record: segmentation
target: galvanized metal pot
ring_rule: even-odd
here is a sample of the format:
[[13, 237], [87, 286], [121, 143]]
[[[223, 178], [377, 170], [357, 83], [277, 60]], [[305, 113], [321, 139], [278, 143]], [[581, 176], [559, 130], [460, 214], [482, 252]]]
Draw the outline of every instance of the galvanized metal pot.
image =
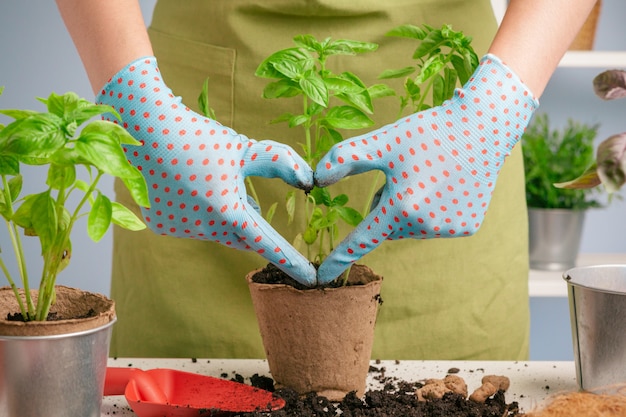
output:
[[582, 210], [557, 209], [528, 208], [529, 230], [529, 257], [531, 269], [558, 271], [564, 271], [575, 266], [579, 250], [586, 211]]
[[578, 384], [580, 389], [600, 393], [613, 393], [624, 389], [626, 383], [626, 265], [599, 265], [574, 268], [565, 272], [563, 276], [568, 285], [568, 292], [574, 355]]
[[[93, 309], [95, 314], [90, 318], [31, 323], [6, 321], [7, 313], [17, 313], [17, 304], [11, 290], [5, 287], [0, 290], [0, 417], [99, 417], [102, 399], [112, 325], [115, 321], [114, 302], [103, 296], [65, 287], [57, 287], [57, 301], [53, 309], [76, 309], [84, 314]], [[51, 328], [49, 335], [47, 327]]]

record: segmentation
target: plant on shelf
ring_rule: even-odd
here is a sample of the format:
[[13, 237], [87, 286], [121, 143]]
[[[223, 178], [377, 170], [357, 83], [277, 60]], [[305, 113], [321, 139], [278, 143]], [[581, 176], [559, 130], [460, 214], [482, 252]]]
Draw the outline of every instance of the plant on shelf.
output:
[[540, 114], [535, 116], [522, 137], [522, 147], [524, 159], [526, 188], [526, 198], [528, 206], [534, 208], [561, 209], [576, 209], [581, 210], [593, 207], [600, 207], [600, 202], [593, 196], [597, 193], [593, 190], [556, 188], [554, 184], [566, 181], [584, 171], [593, 163], [594, 143], [599, 125], [590, 125], [578, 122], [570, 119], [562, 130], [550, 126], [550, 121], [547, 114]]
[[[596, 151], [595, 160], [586, 170], [580, 169], [568, 178], [576, 178], [568, 181], [558, 182], [555, 186], [563, 189], [584, 190], [602, 185], [609, 194], [616, 193], [626, 182], [626, 133], [620, 133], [611, 136], [601, 142]], [[595, 94], [602, 99], [607, 100], [626, 98], [626, 71], [618, 69], [604, 71], [597, 75], [592, 82]], [[582, 172], [579, 177], [574, 176]]]
[[[99, 180], [106, 174], [121, 178], [139, 205], [149, 206], [146, 184], [140, 172], [127, 161], [122, 148], [122, 144], [138, 144], [120, 125], [100, 120], [88, 121], [94, 117], [107, 113], [117, 114], [111, 107], [92, 103], [70, 92], [63, 95], [52, 94], [46, 99], [39, 99], [48, 109], [44, 112], [25, 110], [0, 110], [0, 114], [11, 117], [15, 120], [6, 126], [0, 125], [0, 215], [4, 218], [12, 246], [18, 278], [10, 272], [5, 249], [0, 254], [0, 267], [18, 301], [20, 318], [24, 321], [45, 321], [55, 298], [55, 284], [59, 273], [69, 264], [72, 254], [71, 234], [78, 218], [87, 217], [87, 234], [96, 242], [102, 238], [112, 223], [131, 230], [139, 230], [145, 227], [144, 223], [128, 209], [117, 202], [113, 202], [98, 189]], [[33, 236], [39, 239], [43, 264], [40, 274], [38, 296], [35, 301], [31, 294], [31, 272], [26, 258], [22, 238]], [[40, 187], [40, 191], [22, 196], [24, 177], [21, 173], [21, 165], [48, 166], [45, 181], [27, 188]], [[80, 179], [76, 172], [80, 166], [86, 170], [86, 179]], [[20, 283], [24, 291], [22, 296], [17, 290]]]

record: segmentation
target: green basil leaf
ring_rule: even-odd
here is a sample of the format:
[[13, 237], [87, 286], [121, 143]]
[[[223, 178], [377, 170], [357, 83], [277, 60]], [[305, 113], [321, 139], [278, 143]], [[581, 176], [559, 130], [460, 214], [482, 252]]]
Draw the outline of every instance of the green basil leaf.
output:
[[357, 226], [363, 219], [362, 215], [356, 210], [350, 207], [340, 206], [336, 206], [332, 208], [338, 213], [338, 214], [341, 219], [351, 226]]
[[21, 192], [23, 184], [23, 176], [18, 174], [14, 176], [10, 179], [8, 181], [9, 194], [12, 201], [16, 201], [18, 199], [19, 195]]
[[39, 113], [39, 112], [34, 111], [30, 110], [10, 109], [2, 109], [1, 111], [0, 109], [0, 114], [3, 114], [16, 120], [24, 119]]
[[268, 83], [265, 87], [263, 91], [263, 97], [268, 99], [283, 98], [287, 98], [296, 96], [303, 93], [298, 84], [290, 80], [282, 79], [275, 82]]
[[285, 207], [287, 212], [288, 220], [288, 224], [291, 224], [293, 222], [295, 214], [296, 202], [296, 194], [294, 190], [291, 190], [287, 192], [285, 200]]
[[338, 206], [344, 206], [349, 200], [348, 196], [345, 194], [340, 194], [333, 198], [331, 204], [329, 204], [333, 207]]
[[330, 109], [326, 115], [325, 122], [331, 127], [339, 129], [357, 129], [371, 127], [374, 123], [363, 111], [351, 106], [337, 106]]
[[[113, 107], [106, 105], [99, 104], [95, 104], [84, 101], [83, 105], [80, 106], [69, 114], [68, 114], [66, 119], [69, 121], [74, 121], [78, 125], [80, 125], [92, 118], [104, 114], [109, 114], [121, 121], [121, 118], [117, 112]], [[119, 126], [109, 122], [98, 120], [94, 120], [94, 122], [105, 123], [110, 123], [116, 126]]]
[[122, 178], [136, 178], [141, 176], [141, 173], [129, 163], [118, 141], [114, 136], [101, 132], [96, 129], [87, 130], [87, 126], [82, 132], [75, 144], [76, 151], [79, 155], [87, 160], [100, 170], [114, 176]]
[[29, 195], [24, 198], [24, 200], [17, 209], [10, 220], [12, 221], [17, 225], [25, 229], [33, 228], [32, 221], [32, 215], [31, 213], [33, 205], [36, 199], [37, 195]]
[[296, 45], [308, 50], [315, 52], [318, 52], [322, 50], [322, 44], [316, 40], [314, 36], [306, 34], [308, 35], [298, 35], [293, 38], [293, 40]]
[[347, 94], [341, 93], [336, 95], [336, 97], [348, 104], [358, 108], [362, 111], [369, 114], [373, 114], [373, 107], [372, 100], [367, 90], [363, 90], [362, 92], [355, 94]]
[[325, 107], [328, 107], [329, 99], [329, 93], [325, 83], [317, 74], [311, 71], [306, 74], [303, 78], [299, 80], [299, 85], [305, 95], [309, 98], [314, 102], [319, 104]]
[[271, 204], [266, 213], [265, 216], [264, 215], [266, 221], [271, 224], [271, 220], [272, 221], [276, 211], [278, 204], [277, 202], [273, 202], [275, 203]]
[[0, 133], [0, 153], [17, 157], [21, 161], [34, 164], [41, 163], [45, 163], [48, 157], [66, 144], [66, 140], [62, 128], [62, 120], [53, 114], [45, 113], [37, 113], [25, 118], [17, 120], [6, 126]]
[[278, 79], [285, 78], [283, 74], [278, 71], [275, 67], [275, 63], [280, 63], [284, 61], [299, 62], [304, 62], [304, 67], [308, 69], [313, 68], [314, 62], [311, 56], [299, 48], [289, 48], [274, 53], [264, 60], [257, 68], [254, 75], [264, 78], [274, 78]]
[[310, 191], [309, 196], [313, 197], [316, 205], [322, 205], [330, 207], [332, 203], [332, 200], [329, 192], [327, 188], [321, 188], [316, 186]]
[[435, 74], [432, 81], [433, 84], [432, 95], [433, 106], [439, 106], [444, 102], [445, 98], [445, 94], [444, 77], [439, 74]]
[[210, 107], [209, 100], [209, 77], [207, 77], [204, 82], [202, 88], [201, 92], [198, 98], [198, 105], [201, 112], [204, 116], [217, 121], [214, 110]]
[[349, 79], [343, 78], [339, 76], [332, 76], [324, 78], [324, 82], [329, 90], [342, 93], [358, 93], [364, 90], [363, 86], [356, 83]]
[[410, 66], [399, 69], [388, 69], [383, 71], [378, 77], [380, 79], [384, 79], [401, 78], [409, 75], [415, 72], [417, 68]]
[[100, 241], [110, 226], [112, 218], [112, 205], [110, 200], [105, 196], [99, 192], [90, 210], [87, 223], [87, 230], [88, 234], [93, 241], [96, 242]]
[[322, 229], [331, 227], [336, 224], [340, 217], [338, 212], [334, 208], [328, 210], [328, 212], [323, 216], [315, 218], [311, 223], [311, 226], [317, 229]]
[[391, 88], [385, 84], [376, 84], [369, 87], [368, 90], [369, 94], [372, 99], [382, 98], [384, 97], [395, 96], [396, 94], [395, 90]]
[[19, 162], [17, 158], [13, 156], [5, 155], [0, 155], [0, 175], [18, 175], [20, 171]]
[[70, 187], [75, 182], [76, 178], [76, 169], [74, 165], [60, 165], [51, 163], [49, 167], [46, 184], [53, 189], [58, 189], [58, 190]]
[[290, 118], [288, 123], [290, 128], [292, 128], [303, 124], [307, 122], [310, 118], [310, 117], [303, 115], [296, 115]]
[[302, 236], [303, 241], [308, 245], [312, 245], [316, 241], [318, 234], [318, 230], [310, 226], [308, 226]]
[[46, 191], [35, 196], [31, 209], [31, 220], [33, 229], [40, 240], [42, 253], [47, 253], [53, 245], [57, 235], [59, 220], [57, 216], [54, 199], [51, 196], [49, 191]]
[[390, 36], [410, 38], [414, 39], [421, 40], [425, 38], [427, 34], [424, 30], [414, 25], [409, 24], [405, 24], [392, 29], [386, 33], [386, 36]]
[[136, 178], [121, 178], [126, 187], [129, 191], [135, 203], [141, 207], [150, 207], [150, 203], [147, 185], [145, 180], [143, 176]]

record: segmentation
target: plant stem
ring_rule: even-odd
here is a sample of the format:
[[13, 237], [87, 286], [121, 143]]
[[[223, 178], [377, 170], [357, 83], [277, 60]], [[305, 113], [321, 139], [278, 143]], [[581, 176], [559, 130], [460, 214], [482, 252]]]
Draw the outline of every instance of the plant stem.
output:
[[252, 180], [249, 176], [246, 179], [246, 187], [249, 194], [255, 201], [260, 211], [261, 209], [260, 201]]
[[[69, 241], [69, 233], [73, 228], [74, 224], [78, 217], [83, 206], [88, 202], [90, 197], [95, 190], [100, 179], [104, 173], [98, 169], [98, 174], [92, 182], [82, 198], [71, 215], [67, 226], [63, 228], [53, 243], [55, 249], [50, 251], [49, 256], [44, 259], [44, 266], [40, 286], [40, 297], [37, 304], [37, 310], [36, 319], [41, 321], [46, 320], [54, 300], [54, 287], [61, 264], [65, 257], [68, 250], [66, 246]], [[69, 194], [65, 194], [66, 186], [61, 186], [58, 191], [56, 203], [57, 212], [57, 216], [62, 219], [65, 202]]]
[[[18, 300], [23, 318], [27, 320], [34, 315], [35, 308], [30, 293], [28, 274], [24, 255], [24, 251], [19, 231], [16, 225], [9, 220], [7, 220], [7, 225], [19, 272], [25, 292], [26, 307], [25, 309], [20, 298], [17, 294], [15, 283], [9, 274], [7, 269], [3, 268], [9, 282], [15, 293]], [[5, 175], [2, 178], [7, 210], [7, 219], [12, 219], [14, 214], [13, 207], [13, 200], [11, 194], [9, 185]]]

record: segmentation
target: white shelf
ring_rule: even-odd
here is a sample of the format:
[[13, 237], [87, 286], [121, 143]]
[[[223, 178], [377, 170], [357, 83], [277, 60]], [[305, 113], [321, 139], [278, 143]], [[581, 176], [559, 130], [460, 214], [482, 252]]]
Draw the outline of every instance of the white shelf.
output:
[[559, 64], [560, 68], [566, 67], [569, 68], [585, 68], [626, 69], [626, 52], [622, 51], [567, 51]]
[[[567, 284], [562, 276], [564, 271], [544, 271], [531, 269], [529, 275], [529, 295], [532, 297], [567, 297]], [[626, 264], [626, 253], [620, 254], [580, 254], [577, 262], [577, 266], [601, 265], [610, 264]]]

